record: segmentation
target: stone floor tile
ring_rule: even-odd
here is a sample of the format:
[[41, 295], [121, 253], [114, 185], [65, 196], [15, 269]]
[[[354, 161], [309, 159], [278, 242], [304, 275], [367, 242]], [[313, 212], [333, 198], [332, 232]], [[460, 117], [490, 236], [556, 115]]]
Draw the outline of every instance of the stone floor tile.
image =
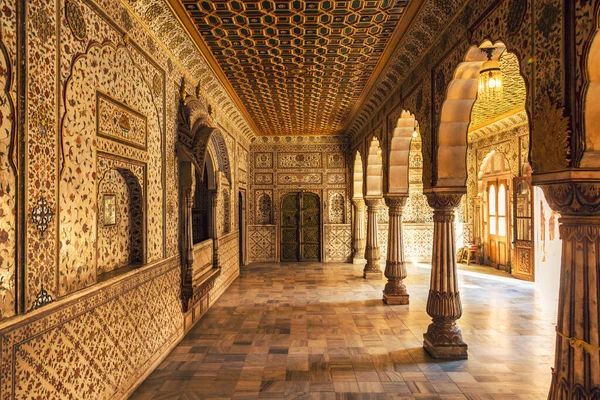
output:
[[318, 400], [353, 399], [536, 400], [546, 398], [551, 376], [550, 371], [553, 362], [555, 314], [537, 309], [534, 285], [484, 267], [470, 266], [467, 274], [458, 273], [464, 312], [458, 324], [469, 347], [469, 360], [452, 361], [432, 359], [422, 348], [422, 336], [431, 321], [425, 310], [429, 284], [429, 269], [425, 266], [408, 266], [407, 287], [411, 296], [411, 304], [407, 306], [387, 306], [380, 301], [385, 280], [365, 281], [359, 267], [347, 264], [288, 263], [267, 263], [244, 266], [240, 276], [130, 398], [138, 400], [254, 399], [269, 398]]

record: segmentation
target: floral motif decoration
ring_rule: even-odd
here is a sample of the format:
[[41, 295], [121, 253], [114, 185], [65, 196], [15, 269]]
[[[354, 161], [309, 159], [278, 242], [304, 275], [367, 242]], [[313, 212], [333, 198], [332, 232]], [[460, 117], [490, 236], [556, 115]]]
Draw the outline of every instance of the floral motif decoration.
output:
[[34, 301], [30, 310], [31, 311], [38, 309], [50, 303], [54, 300], [50, 294], [42, 287], [36, 298], [36, 300]]
[[507, 28], [510, 33], [514, 33], [518, 32], [520, 28], [524, 18], [527, 8], [527, 3], [522, 0], [512, 0], [510, 5], [507, 24]]
[[121, 15], [122, 23], [123, 28], [127, 31], [130, 31], [133, 27], [133, 23], [130, 15], [127, 9], [123, 8], [122, 11]]
[[33, 25], [37, 32], [38, 37], [41, 43], [47, 43], [51, 37], [52, 33], [52, 22], [49, 18], [46, 10], [40, 9], [33, 16], [31, 21]]
[[344, 204], [344, 200], [343, 196], [339, 193], [334, 193], [330, 196], [329, 205], [329, 223], [334, 224], [343, 224], [344, 222], [345, 209]]
[[533, 169], [538, 173], [559, 170], [568, 167], [570, 163], [570, 155], [569, 138], [571, 132], [569, 126], [569, 119], [563, 116], [563, 108], [555, 105], [552, 101], [549, 96], [543, 96], [540, 101], [539, 107], [536, 113], [532, 135], [533, 142], [531, 156]]
[[153, 92], [154, 96], [158, 98], [161, 96], [162, 92], [162, 80], [159, 74], [157, 72], [154, 76], [152, 84]]
[[271, 198], [268, 193], [263, 193], [258, 197], [257, 206], [257, 224], [262, 225], [267, 225], [272, 223], [272, 203]]
[[75, 38], [82, 41], [86, 39], [87, 35], [87, 28], [84, 16], [82, 11], [80, 7], [77, 2], [71, 0], [66, 2], [65, 13], [66, 11], [66, 19], [69, 26]]
[[560, 15], [560, 11], [554, 4], [548, 3], [542, 10], [539, 23], [537, 27], [538, 31], [543, 34], [543, 35], [548, 40], [553, 29], [559, 15]]
[[36, 207], [32, 211], [31, 217], [33, 222], [36, 226], [40, 233], [42, 237], [50, 225], [51, 222], [54, 215], [54, 212], [47, 202], [46, 198], [40, 197], [37, 202]]

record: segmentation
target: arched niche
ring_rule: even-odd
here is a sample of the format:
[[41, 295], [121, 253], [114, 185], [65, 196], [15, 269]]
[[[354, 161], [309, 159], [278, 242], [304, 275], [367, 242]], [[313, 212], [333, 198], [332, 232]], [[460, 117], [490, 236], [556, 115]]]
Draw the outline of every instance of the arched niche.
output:
[[360, 152], [357, 149], [354, 160], [353, 175], [353, 198], [358, 199], [363, 198], [363, 187], [364, 183], [363, 170], [363, 161]]
[[145, 235], [144, 222], [143, 192], [137, 176], [128, 168], [115, 167], [106, 170], [99, 178], [97, 194], [98, 214], [97, 237], [97, 274], [101, 275], [128, 265], [140, 265], [145, 262], [144, 235]]
[[491, 60], [498, 60], [507, 47], [501, 42], [493, 43], [486, 41], [479, 46], [474, 46], [470, 48], [464, 60], [457, 66], [452, 80], [448, 86], [445, 100], [442, 106], [439, 131], [438, 132], [438, 148], [436, 157], [437, 171], [437, 187], [465, 187], [467, 178], [467, 167], [466, 163], [468, 130], [471, 119], [471, 112], [477, 97], [479, 86], [479, 78], [482, 65], [487, 61], [487, 54], [483, 52], [482, 48], [494, 47]]
[[586, 68], [588, 76], [588, 85], [585, 93], [583, 109], [584, 116], [585, 150], [580, 165], [582, 167], [588, 167], [596, 168], [600, 167], [600, 33], [599, 29], [595, 35], [589, 50], [588, 56], [586, 62]]
[[368, 151], [366, 174], [365, 196], [374, 197], [382, 197], [383, 193], [383, 169], [382, 152], [379, 141], [376, 137], [373, 137], [370, 143]]
[[414, 132], [416, 121], [414, 115], [407, 111], [402, 111], [401, 115], [397, 122], [393, 132], [390, 144], [389, 153], [388, 185], [387, 192], [393, 194], [408, 195], [409, 189], [409, 167], [410, 147]]

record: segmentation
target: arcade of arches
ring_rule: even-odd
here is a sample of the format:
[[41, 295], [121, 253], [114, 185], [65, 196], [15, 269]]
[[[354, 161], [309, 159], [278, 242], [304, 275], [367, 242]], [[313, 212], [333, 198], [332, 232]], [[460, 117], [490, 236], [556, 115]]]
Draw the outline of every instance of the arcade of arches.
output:
[[0, 399], [236, 398], [393, 399], [399, 398], [600, 400], [600, 1], [542, 0], [259, 1], [143, 0], [0, 0]]

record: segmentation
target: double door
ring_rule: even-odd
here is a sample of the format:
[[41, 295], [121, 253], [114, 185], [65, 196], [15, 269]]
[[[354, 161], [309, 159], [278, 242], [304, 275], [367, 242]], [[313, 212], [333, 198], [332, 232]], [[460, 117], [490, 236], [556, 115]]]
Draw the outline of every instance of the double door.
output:
[[295, 192], [287, 195], [283, 198], [281, 208], [281, 261], [289, 262], [302, 261], [319, 261], [320, 257], [320, 199], [316, 194], [303, 192]]
[[504, 179], [498, 179], [488, 183], [488, 214], [489, 260], [491, 265], [497, 269], [508, 270], [508, 262], [509, 233], [508, 202], [508, 182]]

